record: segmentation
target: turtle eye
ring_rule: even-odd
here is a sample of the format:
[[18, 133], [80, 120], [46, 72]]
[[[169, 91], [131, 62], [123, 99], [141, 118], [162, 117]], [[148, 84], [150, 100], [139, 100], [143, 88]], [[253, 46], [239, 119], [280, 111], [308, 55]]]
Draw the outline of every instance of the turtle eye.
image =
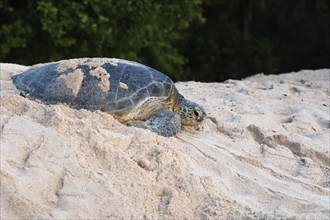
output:
[[194, 108], [193, 113], [196, 117], [199, 117], [200, 115], [200, 111], [195, 109]]

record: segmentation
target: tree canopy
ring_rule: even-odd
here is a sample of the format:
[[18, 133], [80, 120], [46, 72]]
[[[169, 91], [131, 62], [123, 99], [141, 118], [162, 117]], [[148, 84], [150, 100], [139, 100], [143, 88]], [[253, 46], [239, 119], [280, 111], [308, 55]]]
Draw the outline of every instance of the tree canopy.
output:
[[221, 81], [230, 78], [242, 78], [260, 72], [268, 74], [306, 69], [329, 68], [330, 52], [330, 3], [326, 0], [299, 0], [295, 1], [277, 0], [191, 0], [187, 1], [163, 0], [83, 0], [79, 1], [49, 0], [0, 0], [0, 62], [11, 62], [30, 65], [37, 63], [80, 57], [113, 57], [137, 61], [164, 72], [175, 80]]

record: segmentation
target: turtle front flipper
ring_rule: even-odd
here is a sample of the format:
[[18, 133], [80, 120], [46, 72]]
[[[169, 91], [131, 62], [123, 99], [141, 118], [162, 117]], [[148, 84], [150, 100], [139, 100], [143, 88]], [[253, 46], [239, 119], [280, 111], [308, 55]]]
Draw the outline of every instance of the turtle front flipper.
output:
[[127, 123], [127, 125], [142, 128], [148, 129], [156, 133], [165, 137], [170, 137], [176, 134], [180, 131], [181, 125], [181, 120], [179, 116], [173, 112], [168, 110], [164, 110], [162, 111], [157, 113], [151, 116], [148, 120], [144, 121], [131, 121]]

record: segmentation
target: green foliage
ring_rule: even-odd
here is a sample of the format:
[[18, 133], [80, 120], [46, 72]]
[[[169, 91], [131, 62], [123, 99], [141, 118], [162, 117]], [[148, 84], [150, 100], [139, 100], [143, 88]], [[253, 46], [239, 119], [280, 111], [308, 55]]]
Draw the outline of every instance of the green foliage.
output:
[[177, 79], [184, 78], [183, 66], [187, 61], [179, 51], [186, 36], [186, 30], [190, 25], [202, 23], [200, 0], [188, 1], [163, 1], [141, 0], [137, 1], [129, 0], [125, 1], [99, 0], [70, 1], [58, 0], [35, 0], [19, 2], [4, 0], [1, 5], [1, 42], [6, 42], [1, 45], [0, 60], [30, 64], [76, 57], [115, 57], [138, 61], [152, 66], [163, 71]]
[[78, 57], [115, 57], [144, 63], [169, 75], [175, 80], [222, 81], [229, 78], [242, 78], [259, 72], [270, 73], [298, 70], [302, 68], [329, 68], [330, 40], [330, 4], [328, 0], [301, 0], [297, 1], [277, 0], [182, 0], [74, 0], [70, 1], [58, 0], [0, 0], [0, 62], [11, 62], [31, 65], [38, 63]]

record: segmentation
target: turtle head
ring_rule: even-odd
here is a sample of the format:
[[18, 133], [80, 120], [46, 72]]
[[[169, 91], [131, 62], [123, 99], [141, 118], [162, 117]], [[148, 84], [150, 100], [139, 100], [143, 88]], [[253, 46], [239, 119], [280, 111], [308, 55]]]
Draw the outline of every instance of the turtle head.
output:
[[206, 115], [205, 111], [203, 107], [199, 105], [184, 98], [181, 101], [179, 114], [183, 125], [196, 125], [202, 122], [206, 116]]

